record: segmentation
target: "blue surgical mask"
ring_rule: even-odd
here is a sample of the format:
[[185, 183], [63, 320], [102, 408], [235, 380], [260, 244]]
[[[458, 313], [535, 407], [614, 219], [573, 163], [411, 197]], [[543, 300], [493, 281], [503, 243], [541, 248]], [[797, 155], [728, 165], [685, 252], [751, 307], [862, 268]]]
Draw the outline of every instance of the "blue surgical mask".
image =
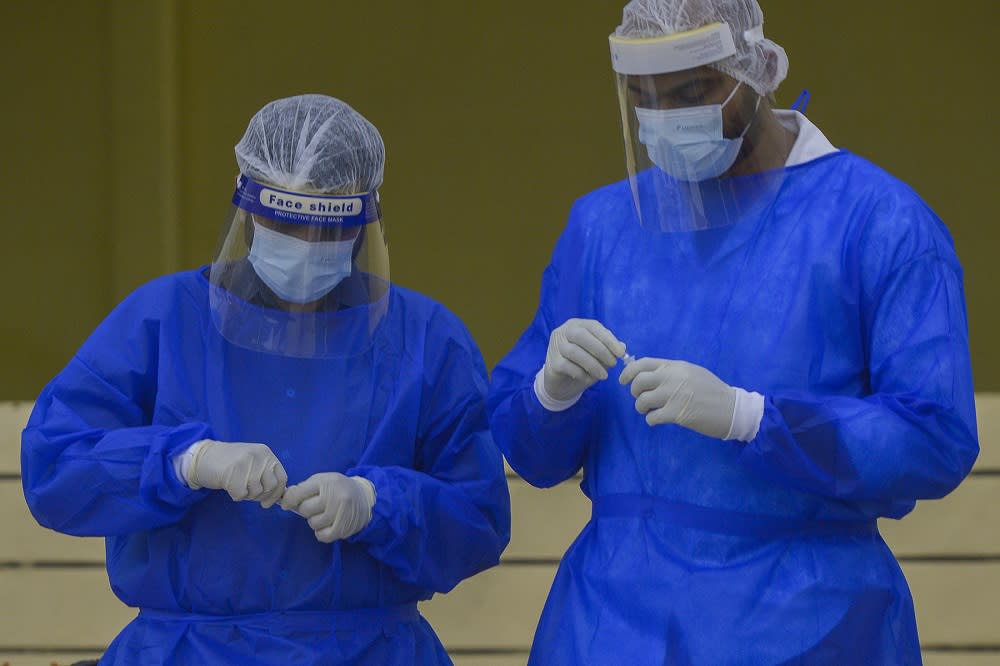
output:
[[705, 105], [678, 109], [651, 109], [636, 107], [635, 111], [639, 122], [638, 140], [645, 145], [650, 159], [653, 163], [678, 180], [696, 182], [718, 177], [726, 172], [736, 160], [749, 124], [738, 138], [730, 139], [724, 137], [722, 110], [731, 100], [742, 83], [740, 81], [722, 104]]
[[253, 241], [248, 258], [258, 276], [277, 296], [289, 302], [301, 304], [315, 301], [326, 295], [351, 273], [354, 240], [311, 242], [272, 230], [259, 224], [255, 220]]

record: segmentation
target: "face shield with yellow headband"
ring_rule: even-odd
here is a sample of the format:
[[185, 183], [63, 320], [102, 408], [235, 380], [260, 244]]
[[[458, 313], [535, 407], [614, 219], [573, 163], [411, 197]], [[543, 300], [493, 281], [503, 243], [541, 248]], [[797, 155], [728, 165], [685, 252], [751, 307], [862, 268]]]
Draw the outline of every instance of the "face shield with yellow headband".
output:
[[[781, 147], [767, 145], [769, 138], [753, 130], [769, 107], [755, 89], [726, 72], [734, 68], [725, 66], [739, 53], [730, 26], [717, 22], [692, 30], [662, 36], [630, 38], [612, 34], [609, 39], [620, 108], [628, 177], [639, 221], [647, 229], [672, 232], [690, 232], [730, 226], [764, 211], [775, 199], [783, 178], [783, 169], [767, 168]], [[761, 27], [740, 35], [747, 45], [764, 39]]]
[[213, 321], [222, 335], [233, 344], [261, 352], [303, 358], [331, 358], [351, 356], [366, 351], [388, 305], [389, 265], [377, 191], [338, 195], [291, 191], [239, 175], [232, 208], [210, 271], [210, 304]]

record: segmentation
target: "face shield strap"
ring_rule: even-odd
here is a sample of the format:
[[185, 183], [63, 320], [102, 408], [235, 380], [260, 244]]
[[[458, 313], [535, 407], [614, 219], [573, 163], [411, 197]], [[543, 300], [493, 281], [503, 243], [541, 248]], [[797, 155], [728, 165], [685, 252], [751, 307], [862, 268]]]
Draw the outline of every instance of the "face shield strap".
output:
[[723, 23], [714, 23], [698, 29], [659, 37], [635, 39], [622, 38], [612, 34], [609, 38], [614, 72], [626, 75], [649, 75], [681, 71], [715, 63], [737, 53], [730, 26]]
[[281, 222], [321, 226], [340, 226], [345, 227], [362, 226], [380, 220], [380, 213], [377, 191], [345, 196], [336, 196], [298, 193], [259, 183], [240, 173], [232, 201], [236, 207], [249, 213]]

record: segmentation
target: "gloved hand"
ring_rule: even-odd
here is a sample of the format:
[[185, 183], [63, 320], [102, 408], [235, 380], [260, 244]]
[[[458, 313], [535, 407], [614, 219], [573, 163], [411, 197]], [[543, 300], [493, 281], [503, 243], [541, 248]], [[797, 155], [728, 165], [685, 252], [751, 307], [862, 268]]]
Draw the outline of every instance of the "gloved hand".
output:
[[225, 490], [233, 500], [257, 500], [265, 508], [269, 508], [280, 499], [285, 490], [287, 475], [280, 461], [266, 445], [257, 443], [223, 442], [212, 440], [202, 440], [194, 445], [196, 449], [192, 459], [185, 472], [185, 481], [191, 489], [208, 488]]
[[556, 401], [564, 401], [574, 399], [595, 383], [608, 377], [607, 369], [615, 365], [625, 352], [625, 345], [597, 320], [573, 319], [568, 320], [553, 331], [550, 337], [542, 373], [544, 392]]
[[306, 519], [320, 542], [327, 543], [350, 537], [365, 528], [371, 519], [376, 496], [373, 484], [365, 478], [354, 476], [350, 477], [334, 472], [314, 474], [301, 483], [288, 487], [280, 504], [283, 509], [297, 513]]
[[641, 358], [627, 365], [622, 372], [619, 380], [622, 385], [631, 384], [631, 393], [636, 398], [635, 407], [638, 412], [646, 415], [646, 420], [649, 425], [673, 423], [686, 427], [708, 436], [721, 439], [730, 437], [733, 425], [738, 389], [727, 385], [705, 368], [687, 362], [652, 358]]

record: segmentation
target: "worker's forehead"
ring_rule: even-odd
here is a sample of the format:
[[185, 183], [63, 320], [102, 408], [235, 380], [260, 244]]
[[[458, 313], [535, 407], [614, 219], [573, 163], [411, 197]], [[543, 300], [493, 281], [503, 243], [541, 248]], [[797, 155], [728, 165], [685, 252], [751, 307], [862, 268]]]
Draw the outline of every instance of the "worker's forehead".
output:
[[656, 74], [640, 75], [630, 75], [626, 76], [628, 87], [646, 89], [650, 88], [665, 89], [689, 84], [693, 82], [718, 80], [730, 77], [716, 69], [706, 66], [681, 71]]

